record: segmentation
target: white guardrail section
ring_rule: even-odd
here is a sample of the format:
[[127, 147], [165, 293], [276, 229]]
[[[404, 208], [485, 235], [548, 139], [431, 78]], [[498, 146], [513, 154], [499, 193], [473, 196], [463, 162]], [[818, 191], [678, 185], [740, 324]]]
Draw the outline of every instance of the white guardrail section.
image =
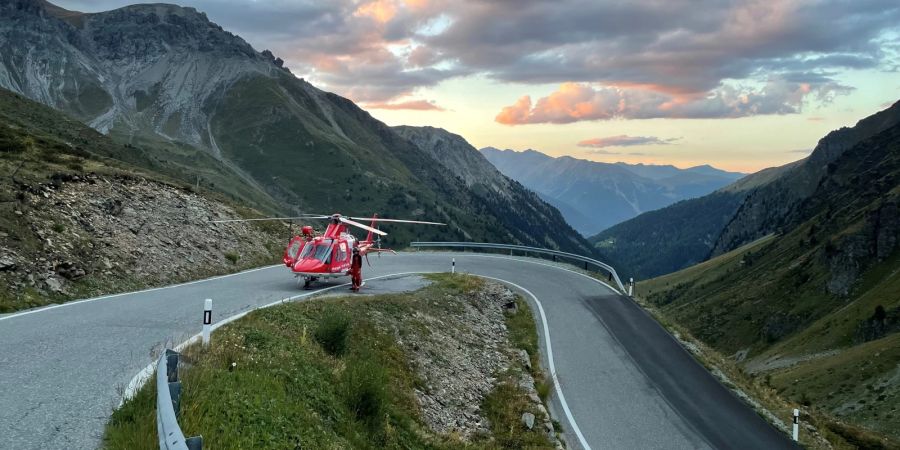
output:
[[464, 242], [411, 242], [409, 247], [418, 248], [461, 248], [509, 250], [511, 256], [516, 250], [526, 255], [530, 253], [545, 254], [553, 256], [554, 262], [559, 258], [565, 258], [583, 263], [586, 271], [589, 264], [600, 268], [611, 275], [618, 287], [621, 294], [627, 295], [629, 291], [624, 286], [614, 268], [607, 264], [591, 258], [576, 254], [549, 249], [507, 244]]
[[160, 450], [202, 450], [202, 436], [192, 437], [186, 439], [177, 421], [177, 413], [180, 404], [181, 384], [178, 380], [178, 363], [180, 354], [172, 350], [167, 350], [160, 356], [157, 366], [157, 425]]

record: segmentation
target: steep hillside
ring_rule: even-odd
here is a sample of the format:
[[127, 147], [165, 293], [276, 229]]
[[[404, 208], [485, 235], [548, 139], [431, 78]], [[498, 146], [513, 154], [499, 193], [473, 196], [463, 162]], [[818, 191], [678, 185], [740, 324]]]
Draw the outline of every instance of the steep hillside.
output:
[[[164, 175], [136, 168], [129, 162], [144, 155], [144, 149], [121, 145], [63, 114], [4, 90], [0, 90], [0, 209], [0, 313], [88, 296], [163, 284], [232, 271], [277, 261], [287, 232], [280, 224], [211, 224], [209, 220], [252, 214], [205, 189], [178, 183]], [[126, 156], [125, 161], [112, 158], [116, 155]]]
[[550, 203], [563, 211], [566, 218], [578, 231], [588, 236], [645, 212], [661, 208], [681, 200], [707, 194], [740, 178], [743, 174], [726, 172], [706, 166], [684, 169], [668, 166], [617, 164], [600, 163], [568, 157], [554, 158], [533, 150], [519, 152], [488, 147], [480, 150], [503, 174], [519, 182], [538, 193]]
[[[400, 126], [393, 129], [399, 134], [414, 144], [421, 150], [441, 163], [442, 167], [463, 181], [468, 188], [485, 202], [509, 229], [525, 231], [515, 235], [515, 238], [532, 246], [573, 247], [577, 249], [577, 253], [590, 255], [594, 252], [591, 245], [566, 223], [559, 211], [545, 202], [537, 195], [499, 172], [483, 155], [460, 136], [438, 128]], [[552, 232], [542, 228], [540, 224], [550, 224]]]
[[832, 160], [815, 189], [790, 212], [782, 223], [780, 233], [687, 270], [652, 280], [639, 286], [639, 293], [661, 309], [664, 314], [689, 329], [696, 336], [725, 354], [733, 354], [748, 372], [764, 374], [783, 395], [836, 416], [899, 438], [900, 430], [896, 425], [896, 406], [900, 398], [900, 352], [896, 352], [900, 326], [900, 200], [900, 123], [840, 151]]
[[900, 101], [891, 107], [860, 121], [852, 128], [843, 128], [832, 132], [820, 140], [813, 152], [803, 163], [796, 166], [773, 182], [750, 193], [735, 215], [718, 237], [712, 251], [713, 255], [721, 254], [772, 232], [781, 232], [794, 218], [798, 206], [815, 191], [824, 177], [835, 169], [834, 164], [843, 153], [858, 143], [900, 123]]
[[[526, 237], [554, 235], [554, 224], [537, 218], [527, 224], [501, 217], [494, 202], [469, 190], [464, 181], [442, 170], [439, 162], [346, 99], [318, 89], [287, 71], [269, 51], [258, 52], [193, 9], [161, 4], [136, 5], [96, 14], [70, 13], [38, 0], [13, 0], [0, 4], [0, 42], [6, 50], [0, 58], [0, 86], [67, 112], [123, 143], [156, 150], [147, 155], [156, 169], [170, 161], [194, 160], [193, 171], [186, 162], [171, 173], [190, 184], [199, 180], [234, 197], [261, 204], [271, 203], [280, 212], [369, 213], [449, 222], [446, 228], [392, 227], [387, 243], [395, 245], [417, 238], [536, 243]], [[571, 251], [585, 251], [575, 241], [565, 238], [546, 244]]]
[[623, 272], [640, 279], [657, 276], [675, 271], [706, 260], [723, 228], [729, 223], [749, 192], [776, 179], [794, 165], [767, 169], [745, 177], [732, 184], [705, 196], [679, 202], [664, 208], [646, 213], [607, 229], [589, 239], [599, 250], [618, 264]]

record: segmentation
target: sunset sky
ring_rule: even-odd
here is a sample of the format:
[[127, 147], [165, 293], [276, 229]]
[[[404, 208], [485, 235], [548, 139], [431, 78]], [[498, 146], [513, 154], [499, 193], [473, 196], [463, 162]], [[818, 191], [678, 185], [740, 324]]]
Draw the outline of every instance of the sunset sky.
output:
[[[257, 50], [270, 49], [296, 74], [322, 88], [347, 96], [388, 124], [433, 125], [460, 134], [477, 147], [532, 148], [551, 154], [608, 162], [623, 161], [688, 166], [706, 164], [732, 170], [749, 172], [803, 158], [828, 131], [852, 124], [900, 99], [900, 3], [895, 0], [626, 1], [430, 0], [322, 1], [272, 0], [180, 0], [180, 4], [202, 10], [213, 21], [248, 40]], [[125, 0], [50, 0], [62, 7], [91, 13], [135, 3]]]

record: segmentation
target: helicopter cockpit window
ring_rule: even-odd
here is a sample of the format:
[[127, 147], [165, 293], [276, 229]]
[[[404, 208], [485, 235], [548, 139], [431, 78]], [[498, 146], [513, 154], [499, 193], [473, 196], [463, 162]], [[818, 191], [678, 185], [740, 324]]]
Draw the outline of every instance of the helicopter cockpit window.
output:
[[316, 246], [312, 243], [307, 243], [309, 244], [305, 245], [298, 258], [299, 259], [303, 259], [307, 258], [311, 256], [315, 247]]
[[300, 250], [300, 246], [302, 245], [302, 241], [298, 239], [292, 242], [288, 250], [288, 256], [293, 259], [297, 258], [297, 255]]
[[327, 241], [323, 240], [316, 245], [314, 258], [326, 264], [330, 262], [331, 251], [332, 247], [332, 241], [330, 240]]

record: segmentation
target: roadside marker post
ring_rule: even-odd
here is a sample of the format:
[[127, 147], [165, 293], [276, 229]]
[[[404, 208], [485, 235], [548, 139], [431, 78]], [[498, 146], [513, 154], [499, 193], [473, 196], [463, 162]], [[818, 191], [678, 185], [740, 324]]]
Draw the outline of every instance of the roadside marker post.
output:
[[633, 297], [634, 284], [634, 280], [632, 276], [630, 279], [629, 277], [628, 295], [631, 297]]
[[455, 274], [455, 258], [452, 258], [451, 269], [451, 273], [454, 274]]
[[798, 442], [799, 436], [799, 409], [793, 409], [793, 430], [792, 437], [795, 442]]
[[206, 347], [209, 343], [210, 339], [212, 316], [212, 299], [206, 299], [205, 301], [203, 317], [202, 338], [202, 344]]

